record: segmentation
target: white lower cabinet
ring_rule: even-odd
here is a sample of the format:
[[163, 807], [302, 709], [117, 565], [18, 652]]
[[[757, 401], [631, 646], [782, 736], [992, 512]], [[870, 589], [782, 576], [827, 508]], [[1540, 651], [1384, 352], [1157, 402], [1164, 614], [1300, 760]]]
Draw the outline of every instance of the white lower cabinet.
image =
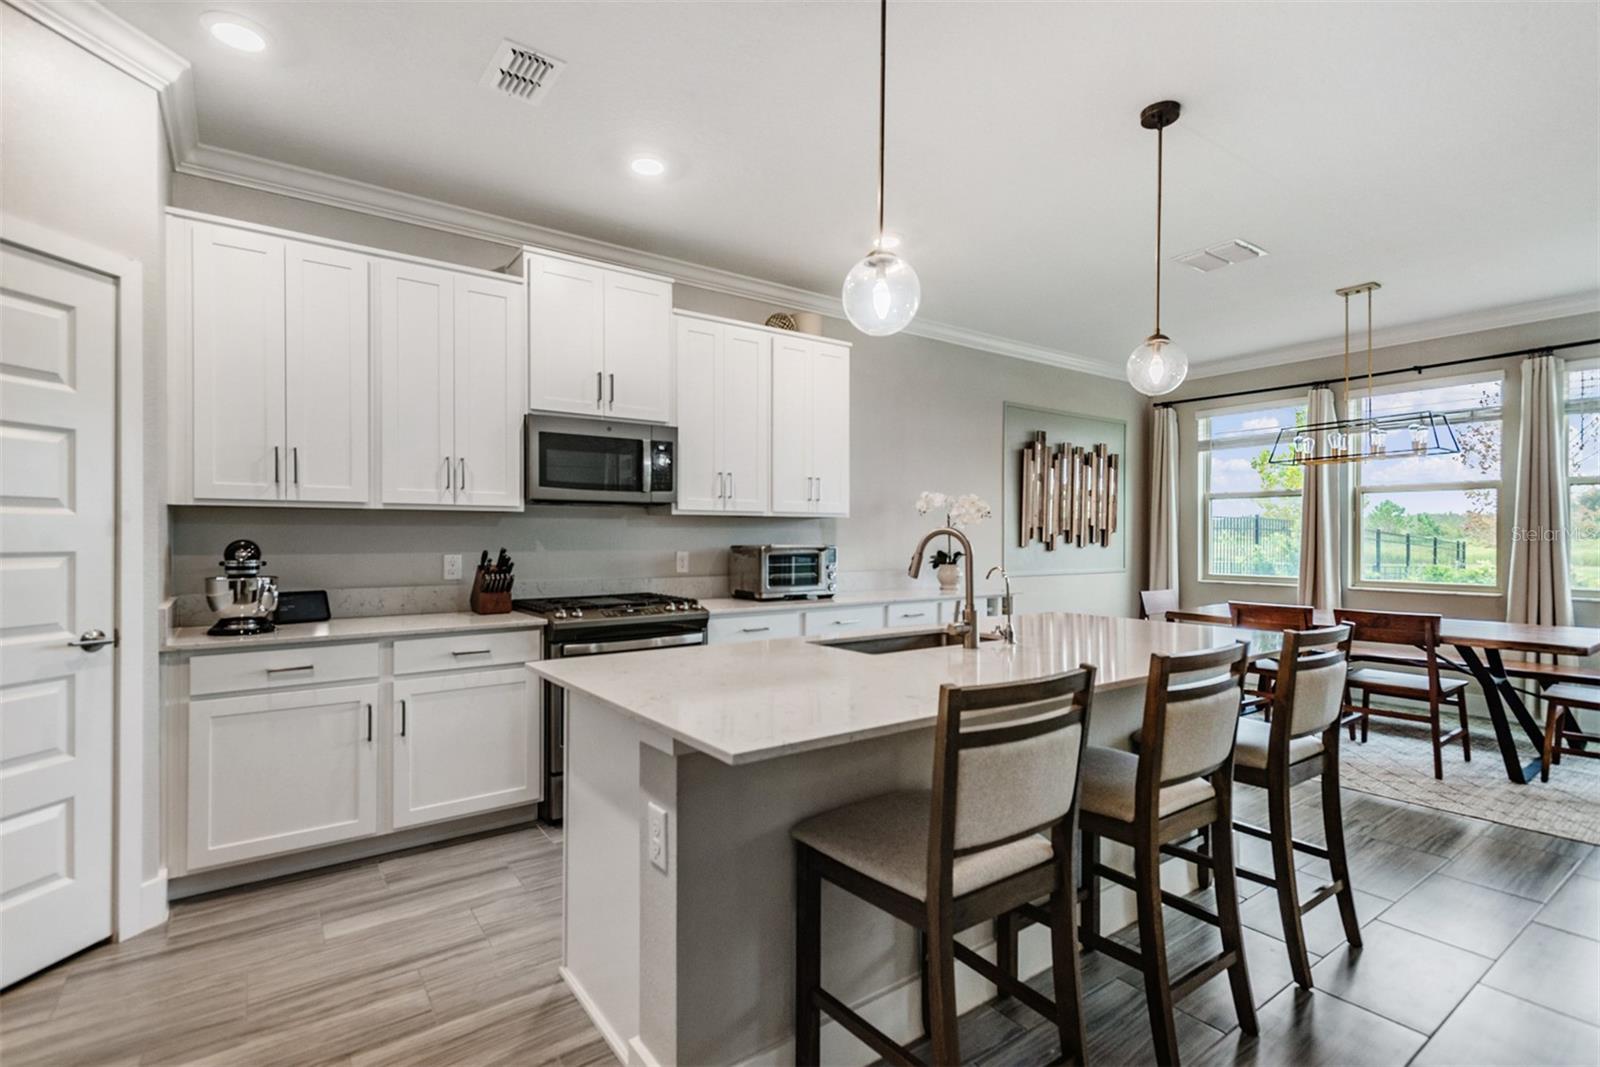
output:
[[537, 681], [525, 666], [395, 681], [392, 726], [393, 745], [392, 822], [397, 829], [541, 799], [540, 719]]
[[719, 644], [798, 637], [802, 634], [800, 613], [797, 609], [770, 613], [750, 614], [740, 613], [722, 617], [714, 617], [709, 620], [708, 631], [708, 643]]
[[885, 626], [886, 615], [884, 606], [880, 604], [812, 609], [803, 612], [803, 625], [806, 636], [825, 636], [842, 634], [854, 630], [880, 629]]
[[187, 865], [196, 869], [372, 835], [377, 829], [377, 747], [378, 684], [367, 684], [192, 700], [189, 705]]

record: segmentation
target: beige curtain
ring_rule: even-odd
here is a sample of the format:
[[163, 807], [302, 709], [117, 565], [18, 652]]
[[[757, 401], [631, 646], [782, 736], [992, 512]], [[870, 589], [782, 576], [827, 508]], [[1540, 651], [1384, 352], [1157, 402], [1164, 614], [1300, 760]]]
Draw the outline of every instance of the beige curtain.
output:
[[[1305, 466], [1302, 496], [1302, 525], [1298, 601], [1318, 609], [1334, 609], [1340, 606], [1339, 520], [1337, 506], [1336, 464]], [[1310, 391], [1308, 399], [1308, 424], [1330, 423], [1338, 418], [1332, 388], [1316, 387]], [[1325, 443], [1319, 439], [1317, 452], [1324, 453]]]
[[1147, 588], [1154, 590], [1169, 589], [1176, 591], [1179, 587], [1177, 494], [1178, 490], [1178, 423], [1176, 409], [1169, 407], [1158, 407], [1153, 410], [1149, 492], [1149, 539]]
[[1522, 365], [1520, 423], [1507, 606], [1507, 621], [1568, 626], [1573, 621], [1566, 523], [1567, 499], [1567, 472], [1563, 410], [1563, 362], [1551, 354], [1531, 356]]

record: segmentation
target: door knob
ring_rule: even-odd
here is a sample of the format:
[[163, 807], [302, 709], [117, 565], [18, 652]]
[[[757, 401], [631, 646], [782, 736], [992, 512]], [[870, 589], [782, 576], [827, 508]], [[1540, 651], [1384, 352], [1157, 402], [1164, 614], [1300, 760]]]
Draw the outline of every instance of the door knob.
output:
[[108, 636], [102, 629], [92, 629], [84, 632], [78, 640], [68, 641], [69, 646], [82, 648], [85, 652], [94, 652], [107, 645], [113, 645], [117, 643], [115, 637]]

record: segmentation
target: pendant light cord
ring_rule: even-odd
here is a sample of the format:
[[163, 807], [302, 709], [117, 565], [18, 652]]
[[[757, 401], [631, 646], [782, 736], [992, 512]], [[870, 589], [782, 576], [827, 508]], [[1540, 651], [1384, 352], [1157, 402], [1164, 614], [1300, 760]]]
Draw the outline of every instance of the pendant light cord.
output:
[[1158, 140], [1158, 176], [1155, 255], [1155, 335], [1161, 334], [1160, 319], [1161, 295], [1162, 239], [1163, 166], [1164, 162], [1164, 125], [1157, 128]]
[[1350, 346], [1349, 341], [1350, 331], [1349, 294], [1345, 292], [1342, 296], [1344, 307], [1344, 333], [1343, 356], [1343, 386], [1342, 390], [1344, 411], [1348, 412], [1349, 390], [1349, 366]]
[[877, 235], [874, 247], [881, 250], [884, 238], [884, 206], [885, 166], [886, 116], [886, 45], [887, 23], [887, 0], [880, 1], [880, 86], [878, 174], [877, 221]]

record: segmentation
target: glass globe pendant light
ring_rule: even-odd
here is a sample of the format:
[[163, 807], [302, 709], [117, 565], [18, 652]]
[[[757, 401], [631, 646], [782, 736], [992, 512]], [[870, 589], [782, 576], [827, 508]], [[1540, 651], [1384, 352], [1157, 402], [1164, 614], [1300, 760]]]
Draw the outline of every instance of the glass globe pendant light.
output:
[[880, 0], [880, 81], [877, 234], [872, 251], [848, 272], [842, 288], [842, 302], [846, 316], [856, 328], [871, 336], [887, 336], [903, 330], [914, 318], [920, 303], [920, 282], [914, 269], [903, 258], [884, 248], [884, 183], [885, 153], [887, 0]]
[[1147, 129], [1156, 129], [1158, 137], [1155, 266], [1155, 327], [1153, 333], [1129, 355], [1126, 371], [1129, 382], [1137, 391], [1150, 396], [1164, 395], [1177, 388], [1185, 379], [1188, 369], [1188, 354], [1161, 332], [1160, 311], [1162, 189], [1164, 153], [1164, 129], [1178, 120], [1181, 105], [1171, 100], [1154, 103], [1141, 112], [1141, 125]]

